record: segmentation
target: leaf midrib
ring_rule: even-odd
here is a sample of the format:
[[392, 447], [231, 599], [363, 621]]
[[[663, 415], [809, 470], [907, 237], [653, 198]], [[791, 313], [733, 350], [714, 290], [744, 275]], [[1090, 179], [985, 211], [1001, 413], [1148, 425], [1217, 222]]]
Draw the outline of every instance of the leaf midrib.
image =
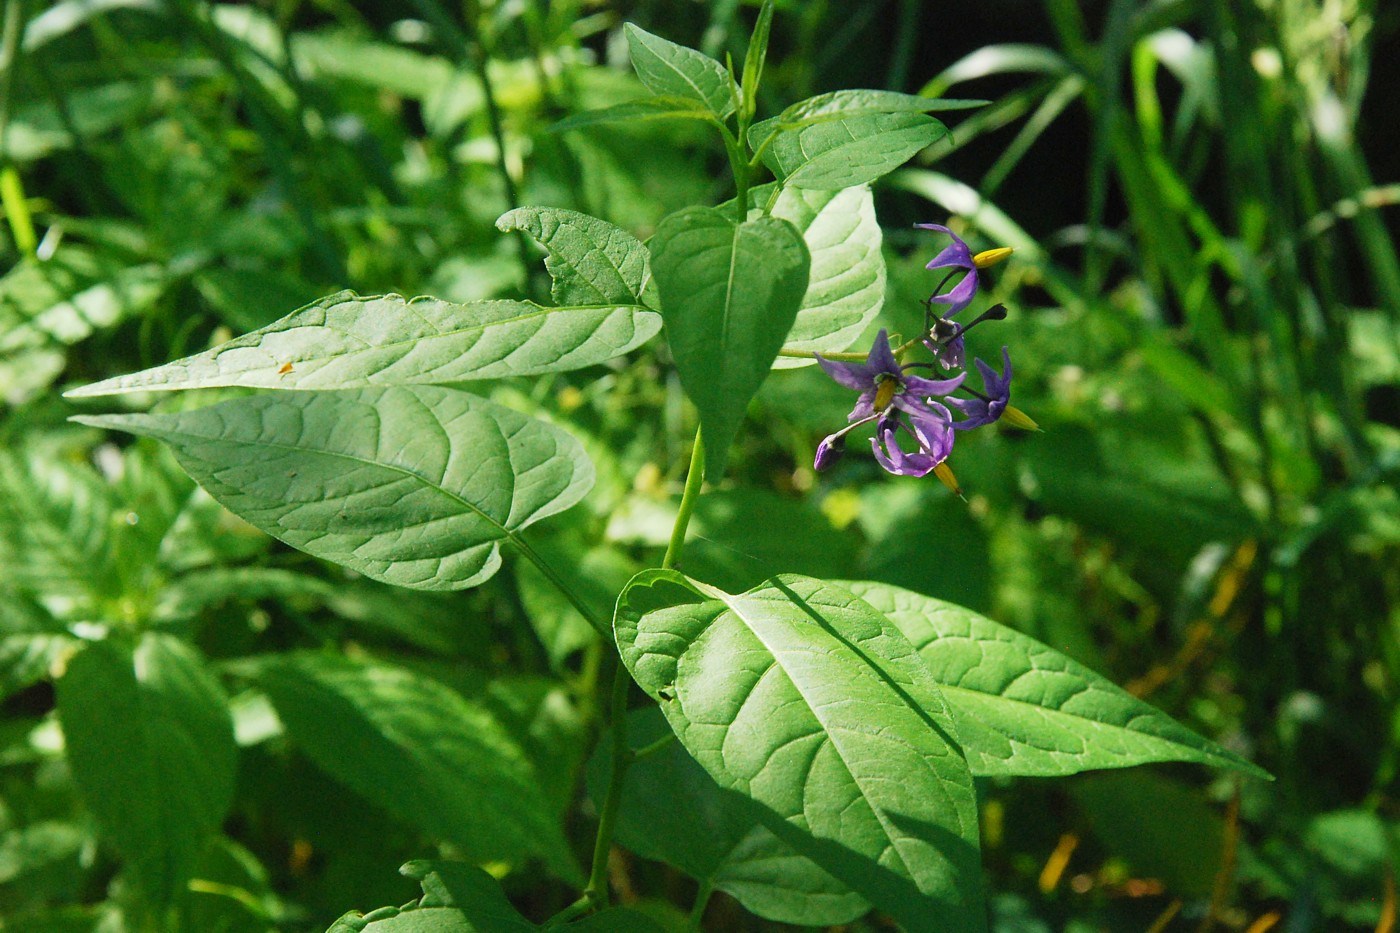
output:
[[[516, 543], [517, 539], [515, 531], [495, 519], [479, 507], [419, 473], [397, 465], [368, 459], [341, 452], [274, 442], [258, 441], [256, 446], [285, 451], [317, 454], [379, 468], [418, 480], [431, 489], [460, 504], [500, 531], [503, 539]], [[228, 441], [228, 437], [200, 434], [190, 431], [174, 431], [166, 430], [159, 433], [207, 441]], [[86, 422], [102, 424], [105, 419], [99, 417]]]
[[828, 729], [826, 723], [819, 714], [798, 682], [782, 663], [779, 657], [734, 603], [730, 594], [724, 594], [718, 598], [745, 626], [748, 631], [763, 645], [774, 665], [781, 670], [801, 698], [812, 719], [820, 726], [822, 734], [831, 745], [849, 776], [852, 784], [877, 820], [889, 845], [886, 851], [893, 853], [907, 877], [914, 878], [913, 873], [895, 842], [894, 829], [882, 808], [874, 804], [862, 783], [858, 781], [840, 742]]
[[[445, 339], [530, 320], [553, 313], [568, 311], [598, 311], [602, 310], [659, 313], [641, 304], [609, 303], [549, 307], [536, 305], [536, 310], [512, 317], [430, 334], [415, 336], [378, 344], [368, 342], [346, 330], [321, 324], [296, 324], [282, 329], [263, 331], [256, 342], [238, 343], [239, 338], [205, 352], [218, 352], [209, 362], [217, 368], [218, 354], [241, 349], [261, 349], [265, 338], [292, 333], [297, 330], [314, 327], [329, 329], [344, 336], [359, 340], [365, 346], [338, 354], [303, 357], [289, 362], [306, 364], [332, 362], [352, 354], [396, 349], [426, 341]], [[135, 379], [141, 372], [84, 387], [65, 393], [69, 397], [92, 397], [107, 394], [118, 394], [125, 387], [156, 389], [164, 387], [179, 388], [180, 381], [164, 381], [155, 385]], [[153, 373], [179, 366], [182, 372], [189, 373], [192, 366], [179, 360], [157, 367]], [[257, 373], [263, 366], [231, 372], [231, 375]], [[403, 302], [405, 310], [414, 302]]]

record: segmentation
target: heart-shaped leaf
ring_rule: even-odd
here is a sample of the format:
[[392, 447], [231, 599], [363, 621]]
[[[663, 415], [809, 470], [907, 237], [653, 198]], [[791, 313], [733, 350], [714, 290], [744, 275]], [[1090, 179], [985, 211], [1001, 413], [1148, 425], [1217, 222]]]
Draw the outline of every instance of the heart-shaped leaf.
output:
[[960, 741], [972, 771], [979, 776], [1060, 775], [1160, 761], [1190, 761], [1238, 770], [1256, 777], [1268, 778], [1266, 771], [1184, 727], [1170, 717], [1054, 649], [962, 607], [886, 584], [861, 581], [843, 584], [896, 624], [918, 651], [934, 675], [958, 723]]
[[313, 303], [268, 326], [191, 357], [71, 390], [68, 397], [86, 397], [141, 390], [167, 390], [222, 386], [242, 386], [290, 389], [340, 389], [374, 385], [434, 384], [570, 370], [593, 365], [625, 353], [651, 338], [661, 328], [658, 316], [630, 299], [547, 308], [530, 302], [499, 300], [457, 304], [434, 298], [405, 299], [397, 295], [364, 297], [343, 291]]
[[809, 280], [809, 255], [799, 232], [788, 222], [771, 216], [736, 224], [727, 214], [713, 208], [688, 208], [666, 217], [651, 240], [652, 257], [668, 339], [684, 389], [699, 410], [705, 447], [707, 476], [712, 482], [722, 476], [728, 451], [749, 402], [767, 374], [794, 321]]
[[668, 570], [639, 573], [620, 596], [614, 626], [623, 661], [644, 690], [657, 700], [680, 741], [721, 787], [743, 793], [757, 804], [765, 825], [787, 844], [897, 919], [907, 930], [946, 933], [984, 930], [977, 818], [971, 775], [957, 746], [952, 719], [927, 668], [892, 623], [847, 590], [815, 579], [784, 575], [738, 596], [723, 593]]
[[182, 466], [229, 510], [289, 545], [389, 583], [426, 589], [459, 589], [483, 583], [500, 567], [499, 544], [530, 523], [576, 504], [592, 485], [594, 472], [580, 444], [564, 431], [461, 391], [431, 385], [324, 392], [272, 393], [229, 401], [202, 409], [171, 414], [131, 414], [76, 418], [83, 423], [161, 439], [171, 446]]

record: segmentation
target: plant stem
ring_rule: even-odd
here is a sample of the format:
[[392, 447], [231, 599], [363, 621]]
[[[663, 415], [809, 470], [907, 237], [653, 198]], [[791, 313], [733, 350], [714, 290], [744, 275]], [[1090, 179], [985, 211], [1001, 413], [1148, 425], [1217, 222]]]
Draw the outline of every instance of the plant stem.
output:
[[705, 464], [703, 443], [701, 431], [697, 428], [689, 468], [679, 509], [667, 550], [663, 559], [662, 568], [667, 569], [673, 568], [680, 558], [683, 549], [686, 530], [702, 485]]
[[[855, 352], [824, 352], [820, 354], [823, 359], [843, 361], [865, 362], [868, 358], [868, 354]], [[798, 350], [790, 348], [781, 348], [778, 353], [779, 357], [806, 359], [815, 359], [817, 355], [815, 351]], [[922, 335], [898, 345], [893, 351], [896, 357], [900, 357], [920, 344], [923, 339]]]
[[631, 675], [619, 657], [615, 671], [612, 692], [610, 718], [612, 733], [611, 749], [612, 757], [608, 789], [600, 815], [589, 880], [584, 895], [597, 909], [608, 907], [609, 899], [607, 871], [610, 851], [617, 818], [625, 775], [634, 755], [627, 743], [627, 706]]
[[687, 931], [699, 931], [705, 910], [713, 893], [713, 886], [707, 882], [702, 882], [697, 892], [686, 926]]
[[591, 610], [550, 564], [546, 561], [517, 533], [507, 538], [548, 580], [604, 639], [611, 640], [611, 627]]
[[[609, 718], [611, 727], [611, 763], [608, 787], [600, 813], [589, 879], [582, 898], [552, 918], [552, 922], [560, 922], [609, 905], [607, 869], [626, 772], [638, 755], [627, 744], [627, 711], [631, 674], [619, 658], [614, 675]], [[662, 563], [664, 569], [672, 568], [680, 558], [687, 526], [703, 483], [704, 456], [701, 432], [697, 429], [683, 495], [669, 545]], [[656, 742], [645, 750], [649, 754], [660, 747]]]

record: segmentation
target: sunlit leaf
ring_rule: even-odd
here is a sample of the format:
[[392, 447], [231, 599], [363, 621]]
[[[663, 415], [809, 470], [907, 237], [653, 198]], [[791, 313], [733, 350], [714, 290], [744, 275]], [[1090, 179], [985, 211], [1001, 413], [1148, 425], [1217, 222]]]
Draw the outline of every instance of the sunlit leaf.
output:
[[1170, 717], [1054, 649], [962, 607], [886, 584], [855, 580], [844, 584], [899, 627], [932, 671], [958, 723], [958, 734], [970, 767], [976, 775], [1065, 775], [1087, 770], [1117, 768], [1158, 761], [1190, 761], [1238, 770], [1256, 777], [1269, 776], [1250, 762], [1185, 728]]
[[[745, 795], [722, 788], [676, 741], [634, 762], [626, 773], [617, 827], [617, 841], [643, 857], [663, 861], [732, 896], [757, 915], [784, 923], [825, 926], [850, 922], [869, 910], [869, 903], [772, 833], [760, 821], [760, 810]], [[629, 715], [628, 740], [633, 749], [646, 747], [670, 733], [660, 710], [652, 706]], [[611, 759], [609, 742], [603, 740], [588, 768], [589, 788], [595, 802], [603, 801]]]
[[340, 389], [376, 385], [432, 384], [570, 370], [599, 363], [629, 351], [649, 339], [660, 329], [660, 320], [653, 311], [632, 305], [543, 307], [530, 302], [501, 300], [456, 304], [433, 298], [405, 299], [396, 295], [365, 297], [344, 291], [313, 303], [268, 326], [192, 357], [71, 390], [70, 397], [84, 397], [140, 390], [166, 390], [221, 386], [248, 386], [289, 389]]
[[786, 576], [736, 596], [697, 583], [673, 571], [646, 571], [634, 578], [619, 599], [615, 627], [622, 658], [641, 687], [658, 702], [680, 741], [721, 787], [745, 794], [758, 805], [763, 822], [775, 835], [913, 931], [949, 933], [984, 930], [976, 807], [970, 774], [955, 741], [953, 721], [929, 671], [893, 624], [845, 589], [808, 578]]
[[734, 101], [731, 89], [731, 78], [720, 63], [697, 51], [671, 42], [648, 32], [629, 22], [625, 27], [632, 65], [643, 84], [658, 95], [688, 98], [701, 102], [716, 117], [723, 119], [734, 111]]
[[[835, 190], [783, 188], [776, 198], [770, 213], [793, 224], [804, 238], [811, 258], [808, 286], [797, 315], [784, 344], [784, 350], [837, 352], [846, 350], [874, 320], [882, 306], [886, 287], [886, 268], [881, 248], [883, 235], [875, 216], [873, 197], [867, 186]], [[776, 370], [815, 364], [815, 360], [781, 356], [773, 362]]]
[[551, 125], [550, 129], [558, 133], [585, 127], [618, 123], [629, 124], [660, 119], [696, 120], [710, 122], [715, 121], [715, 114], [693, 100], [683, 97], [659, 96], [620, 103], [606, 108], [585, 111], [571, 115]]
[[439, 387], [417, 386], [324, 392], [272, 393], [174, 414], [140, 414], [82, 417], [82, 423], [158, 438], [170, 444], [182, 466], [232, 512], [288, 544], [388, 583], [427, 589], [458, 589], [482, 583], [500, 567], [499, 544], [530, 523], [575, 504], [593, 483], [593, 470], [579, 443], [563, 431], [462, 391]]
[[557, 208], [529, 207], [512, 210], [498, 218], [496, 225], [500, 231], [523, 230], [549, 251], [545, 263], [553, 280], [552, 299], [559, 305], [645, 304], [644, 296], [651, 288], [650, 260], [646, 246], [621, 228], [585, 214]]
[[[894, 170], [918, 152], [944, 135], [947, 129], [937, 120], [919, 112], [867, 114], [818, 123], [798, 130], [778, 130], [763, 155], [765, 162], [785, 185], [804, 188], [839, 189], [866, 184]], [[750, 140], [763, 140], [775, 128], [766, 121], [750, 129]]]

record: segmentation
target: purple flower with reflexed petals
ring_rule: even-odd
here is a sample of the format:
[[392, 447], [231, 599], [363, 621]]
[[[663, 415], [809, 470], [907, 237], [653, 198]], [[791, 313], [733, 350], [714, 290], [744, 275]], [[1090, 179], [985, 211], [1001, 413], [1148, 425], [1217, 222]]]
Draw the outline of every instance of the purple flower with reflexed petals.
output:
[[952, 426], [963, 431], [998, 421], [1008, 407], [1012, 372], [1008, 349], [1004, 346], [1002, 350], [1004, 373], [1000, 376], [984, 360], [976, 359], [975, 364], [982, 376], [985, 392], [981, 397], [970, 399], [948, 399], [948, 404], [959, 410], [967, 417]]
[[916, 228], [932, 230], [946, 234], [954, 241], [925, 266], [931, 270], [940, 268], [963, 269], [967, 273], [950, 291], [932, 296], [929, 302], [950, 306], [945, 316], [950, 319], [970, 304], [976, 295], [978, 288], [977, 264], [968, 244], [945, 226], [934, 224], [915, 224]]
[[[848, 417], [848, 426], [824, 439], [818, 449], [814, 465], [818, 471], [829, 467], [841, 454], [845, 435], [857, 426], [879, 419], [872, 445], [877, 461], [887, 470], [898, 475], [922, 476], [934, 470], [948, 455], [952, 447], [952, 416], [946, 407], [931, 400], [930, 396], [946, 396], [961, 384], [964, 374], [945, 380], [933, 380], [907, 374], [909, 367], [900, 365], [890, 345], [886, 331], [881, 329], [864, 363], [834, 361], [815, 355], [819, 364], [837, 383], [861, 393]], [[913, 453], [904, 451], [897, 442], [900, 430], [914, 438], [917, 448]]]
[[[948, 428], [948, 422], [941, 420], [932, 422], [927, 419], [911, 418], [908, 424], [897, 418], [882, 419], [871, 442], [875, 459], [885, 470], [896, 475], [925, 476], [945, 460], [952, 451], [954, 435]], [[898, 443], [899, 431], [905, 431], [915, 439], [918, 449], [913, 452], [905, 452]], [[947, 416], [947, 409], [936, 402], [930, 402], [930, 407]]]

